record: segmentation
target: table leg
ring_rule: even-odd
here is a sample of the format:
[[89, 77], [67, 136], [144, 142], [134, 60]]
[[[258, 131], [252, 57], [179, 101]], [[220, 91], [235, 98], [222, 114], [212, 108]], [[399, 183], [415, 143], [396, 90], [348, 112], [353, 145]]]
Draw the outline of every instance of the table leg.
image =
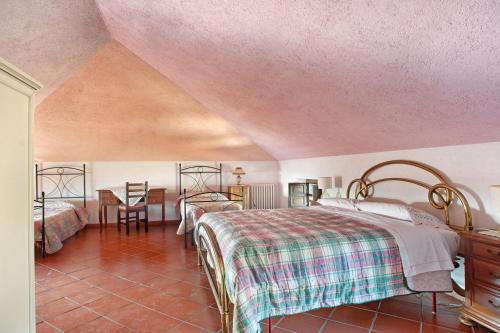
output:
[[98, 217], [100, 230], [102, 230], [102, 205], [99, 201], [99, 210], [98, 215], [99, 213]]
[[107, 206], [104, 206], [104, 222], [106, 228], [107, 226]]
[[162, 223], [166, 222], [165, 221], [165, 200], [163, 200], [162, 207]]

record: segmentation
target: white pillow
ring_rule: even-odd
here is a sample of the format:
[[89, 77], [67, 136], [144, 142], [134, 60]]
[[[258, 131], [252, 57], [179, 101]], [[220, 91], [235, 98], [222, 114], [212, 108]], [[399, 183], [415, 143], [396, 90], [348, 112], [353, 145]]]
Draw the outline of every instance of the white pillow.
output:
[[445, 228], [447, 229], [448, 227], [442, 220], [435, 216], [427, 212], [420, 209], [408, 206], [407, 209], [409, 212], [411, 216], [411, 220], [414, 224], [419, 225], [424, 225], [431, 226], [439, 228]]
[[340, 208], [351, 210], [357, 210], [356, 205], [357, 200], [352, 199], [334, 198], [321, 198], [316, 201], [321, 205], [326, 206], [330, 206]]
[[408, 206], [400, 204], [389, 203], [368, 201], [359, 201], [355, 204], [357, 208], [362, 211], [369, 212], [394, 218], [407, 221], [412, 221], [412, 217], [410, 211], [408, 210]]

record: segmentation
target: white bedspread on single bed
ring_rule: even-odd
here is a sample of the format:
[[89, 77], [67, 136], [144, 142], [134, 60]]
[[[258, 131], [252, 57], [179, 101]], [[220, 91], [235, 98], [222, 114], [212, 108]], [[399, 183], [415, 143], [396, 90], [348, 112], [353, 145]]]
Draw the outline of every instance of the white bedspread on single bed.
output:
[[[186, 206], [186, 213], [184, 216], [184, 200], [182, 196], [178, 199], [177, 209], [179, 209], [181, 220], [177, 231], [177, 235], [184, 235], [185, 231], [189, 232], [193, 230], [199, 218], [206, 212], [212, 212], [234, 210], [241, 210], [243, 206], [239, 203], [230, 201], [216, 201], [219, 200], [227, 200], [227, 197], [219, 193], [214, 194], [212, 193], [204, 195], [201, 195], [200, 197], [188, 199], [188, 203]], [[192, 201], [206, 200], [210, 202], [205, 202], [189, 203], [190, 199]]]

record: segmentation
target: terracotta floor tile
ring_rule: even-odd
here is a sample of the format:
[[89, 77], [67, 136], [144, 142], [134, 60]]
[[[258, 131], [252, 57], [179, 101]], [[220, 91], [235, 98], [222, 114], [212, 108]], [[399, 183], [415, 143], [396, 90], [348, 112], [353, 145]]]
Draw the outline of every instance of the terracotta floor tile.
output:
[[40, 305], [36, 307], [36, 312], [37, 316], [45, 320], [51, 319], [52, 318], [63, 313], [67, 312], [79, 307], [79, 305], [69, 300], [63, 298], [46, 304]]
[[108, 293], [108, 292], [96, 287], [91, 287], [79, 293], [69, 296], [68, 297], [70, 300], [82, 305], [95, 301], [109, 294]]
[[112, 292], [118, 292], [126, 289], [130, 289], [136, 286], [137, 286], [137, 284], [131, 281], [126, 280], [119, 278], [114, 278], [116, 279], [112, 282], [105, 283], [100, 285], [99, 287], [107, 291]]
[[85, 278], [82, 280], [92, 285], [99, 286], [108, 283], [113, 283], [116, 279], [116, 277], [106, 272], [102, 272], [104, 273], [99, 273]]
[[375, 302], [371, 302], [359, 304], [353, 304], [349, 305], [351, 306], [364, 309], [367, 310], [376, 311], [378, 308], [380, 301], [373, 301]]
[[104, 317], [99, 318], [94, 320], [86, 323], [75, 328], [70, 331], [70, 333], [114, 333], [122, 329], [123, 326], [108, 319]]
[[90, 308], [100, 314], [105, 315], [115, 310], [123, 307], [131, 303], [123, 298], [118, 297], [114, 295], [107, 295], [102, 297], [97, 300], [87, 304], [86, 306]]
[[137, 301], [139, 303], [149, 308], [165, 313], [165, 309], [169, 306], [177, 301], [178, 299], [177, 297], [161, 292], [157, 292]]
[[400, 332], [409, 333], [418, 333], [420, 330], [420, 324], [419, 322], [382, 314], [378, 314], [373, 329], [376, 331], [386, 333], [402, 333]]
[[71, 273], [70, 275], [79, 279], [84, 279], [91, 276], [103, 273], [103, 271], [97, 268], [93, 267], [88, 267], [81, 270], [76, 271]]
[[208, 307], [196, 302], [185, 299], [180, 299], [169, 304], [160, 311], [168, 315], [181, 320], [188, 321], [196, 313]]
[[161, 276], [154, 278], [147, 282], [145, 284], [155, 289], [161, 290], [162, 291], [166, 290], [171, 289], [173, 285], [178, 283], [178, 281], [176, 280], [172, 280], [172, 279]]
[[341, 306], [336, 308], [331, 317], [332, 320], [365, 328], [370, 328], [375, 314], [375, 312], [358, 308], [347, 306]]
[[421, 305], [416, 303], [402, 301], [398, 300], [390, 299], [388, 300], [383, 300], [380, 305], [379, 312], [396, 316], [402, 317], [402, 318], [420, 321], [421, 313]]
[[93, 287], [91, 285], [85, 282], [81, 281], [77, 281], [58, 287], [54, 288], [51, 290], [65, 296], [69, 296], [83, 292], [88, 289]]
[[99, 315], [84, 308], [80, 307], [60, 315], [48, 320], [51, 324], [64, 331], [68, 331], [74, 328], [83, 324], [94, 320], [99, 317]]
[[310, 333], [317, 332], [324, 322], [324, 319], [319, 318], [302, 314], [298, 314], [296, 315], [288, 316], [278, 323], [278, 327], [286, 329], [291, 330], [298, 333]]
[[59, 299], [63, 297], [61, 294], [53, 290], [49, 290], [37, 293], [36, 293], [35, 297], [35, 301], [37, 306], [45, 304]]
[[168, 333], [204, 333], [211, 332], [199, 327], [198, 327], [185, 323], [183, 323], [169, 330], [168, 329]]
[[460, 322], [457, 313], [452, 313], [444, 311], [439, 311], [434, 315], [433, 315], [431, 311], [423, 311], [422, 319], [424, 323], [431, 324], [431, 325], [440, 326], [451, 329], [459, 331], [469, 332], [470, 328]]
[[196, 326], [203, 327], [211, 331], [217, 331], [221, 328], [220, 315], [219, 310], [212, 308], [206, 308], [199, 312], [195, 313], [189, 322], [190, 323]]
[[365, 333], [369, 332], [367, 328], [362, 328], [345, 324], [336, 322], [329, 321], [324, 328], [321, 333]]
[[139, 271], [125, 276], [126, 279], [137, 283], [145, 284], [155, 278], [160, 277], [160, 275], [156, 273], [148, 271]]
[[317, 317], [326, 318], [324, 319], [329, 318], [333, 310], [333, 308], [322, 308], [314, 310], [313, 310], [306, 313]]
[[[455, 333], [460, 332], [455, 330], [454, 330], [443, 327], [426, 324], [424, 322], [422, 332], [425, 333]], [[469, 331], [470, 332], [471, 332], [470, 328]]]
[[139, 305], [135, 304], [130, 304], [108, 314], [108, 317], [119, 323], [136, 331], [145, 333], [164, 332], [180, 324], [181, 322]]
[[120, 296], [133, 301], [137, 301], [153, 294], [157, 293], [157, 290], [154, 289], [149, 287], [138, 285], [140, 286], [134, 286], [134, 287], [119, 291], [116, 293]]
[[55, 328], [51, 326], [47, 323], [46, 322], [42, 322], [36, 325], [36, 333], [59, 333], [60, 331]]
[[59, 275], [56, 277], [52, 278], [41, 281], [38, 283], [42, 286], [49, 289], [55, 288], [71, 283], [78, 281], [78, 280], [68, 275]]

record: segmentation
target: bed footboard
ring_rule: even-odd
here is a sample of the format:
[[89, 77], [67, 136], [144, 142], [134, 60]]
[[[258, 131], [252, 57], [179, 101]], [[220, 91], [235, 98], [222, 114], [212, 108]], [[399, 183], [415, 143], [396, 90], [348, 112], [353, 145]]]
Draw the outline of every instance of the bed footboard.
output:
[[[221, 319], [222, 333], [229, 333], [230, 314], [229, 305], [230, 303], [225, 284], [225, 275], [224, 264], [220, 248], [217, 241], [216, 236], [212, 228], [207, 224], [203, 222], [200, 222], [195, 231], [195, 235], [197, 242], [198, 265], [202, 265], [208, 279], [212, 292], [214, 296], [220, 313]], [[212, 264], [213, 268], [211, 267], [210, 263]]]

